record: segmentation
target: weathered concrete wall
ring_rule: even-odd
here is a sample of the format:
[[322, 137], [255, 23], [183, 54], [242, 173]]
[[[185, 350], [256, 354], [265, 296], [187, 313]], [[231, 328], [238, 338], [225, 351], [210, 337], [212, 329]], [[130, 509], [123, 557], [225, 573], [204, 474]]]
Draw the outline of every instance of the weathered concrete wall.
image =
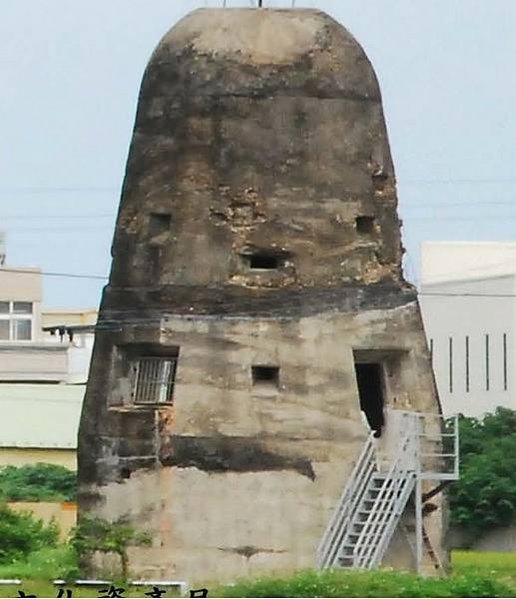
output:
[[[350, 34], [328, 16], [318, 11], [197, 10], [174, 27], [163, 39], [151, 59], [143, 80], [113, 250], [112, 286], [175, 286], [174, 302], [180, 302], [181, 287], [196, 287], [201, 297], [209, 285], [222, 285], [227, 299], [244, 288], [337, 286], [345, 282], [369, 282], [400, 279], [401, 250], [393, 171], [377, 81], [366, 55]], [[259, 249], [277, 253], [282, 266], [274, 272], [250, 272], [244, 257]], [[372, 217], [368, 230], [358, 231], [356, 217]], [[191, 289], [185, 303], [192, 302]]]
[[469, 549], [473, 551], [500, 552], [516, 552], [516, 527], [512, 526], [506, 527], [498, 527], [488, 532], [483, 536], [472, 543], [470, 538], [460, 530], [455, 528], [451, 529], [449, 542], [452, 549]]
[[[298, 319], [257, 319], [164, 316], [157, 340], [155, 329], [134, 325], [116, 335], [112, 351], [113, 373], [124, 359], [117, 347], [150, 341], [181, 346], [173, 407], [153, 411], [122, 405], [126, 380], [116, 377], [110, 406], [98, 401], [96, 442], [103, 461], [92, 466], [99, 495], [94, 503], [96, 513], [108, 519], [126, 517], [143, 529], [153, 530], [154, 547], [132, 550], [138, 572], [148, 576], [198, 576], [201, 569], [214, 579], [230, 579], [246, 573], [283, 570], [314, 566], [315, 550], [367, 433], [360, 414], [352, 350], [373, 350], [392, 357], [393, 364], [388, 381], [387, 403], [391, 406], [435, 412], [435, 398], [424, 340], [417, 325], [417, 305], [411, 302], [404, 307], [347, 314], [331, 313]], [[272, 364], [280, 366], [279, 387], [252, 387], [251, 370], [252, 364]], [[398, 538], [390, 563], [411, 568], [412, 561], [406, 541]]]
[[[225, 580], [250, 573], [291, 570], [315, 565], [315, 551], [348, 475], [367, 435], [360, 412], [354, 365], [354, 351], [385, 363], [387, 404], [434, 413], [439, 410], [415, 292], [402, 280], [400, 235], [394, 177], [377, 81], [365, 54], [353, 37], [323, 12], [307, 10], [196, 10], [165, 35], [150, 61], [142, 86], [113, 247], [111, 282], [105, 289], [79, 438], [79, 508], [113, 520], [124, 519], [153, 534], [153, 547], [134, 548], [130, 565], [134, 575]], [[173, 405], [143, 406], [134, 403], [134, 364], [140, 355], [173, 356], [179, 350]], [[260, 364], [279, 368], [277, 384], [253, 384], [252, 368]], [[410, 552], [403, 539], [395, 539], [389, 560], [411, 566]], [[255, 257], [274, 263], [256, 269]], [[434, 530], [438, 545], [441, 532], [438, 518]]]

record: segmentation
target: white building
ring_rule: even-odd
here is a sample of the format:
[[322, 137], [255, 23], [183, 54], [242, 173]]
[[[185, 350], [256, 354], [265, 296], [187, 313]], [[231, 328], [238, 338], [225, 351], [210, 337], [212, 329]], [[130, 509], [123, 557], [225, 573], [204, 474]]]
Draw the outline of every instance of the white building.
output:
[[427, 242], [422, 244], [422, 257], [420, 298], [424, 322], [440, 397], [445, 414], [458, 413], [477, 417], [500, 406], [516, 409], [516, 361], [516, 242]]
[[[6, 382], [55, 383], [86, 384], [94, 336], [94, 326], [97, 315], [96, 310], [46, 310], [42, 308], [42, 275], [40, 269], [16, 268], [3, 265], [0, 269], [0, 384]], [[54, 336], [42, 331], [43, 327], [47, 328], [56, 327]], [[74, 334], [71, 339], [67, 331], [68, 326], [73, 326]], [[59, 327], [64, 334], [59, 334]]]
[[45, 462], [60, 464], [72, 469], [76, 467], [77, 428], [88, 375], [97, 313], [95, 309], [79, 310], [74, 309], [50, 310], [42, 308], [42, 272], [38, 269], [6, 266], [5, 255], [0, 245], [0, 466]]

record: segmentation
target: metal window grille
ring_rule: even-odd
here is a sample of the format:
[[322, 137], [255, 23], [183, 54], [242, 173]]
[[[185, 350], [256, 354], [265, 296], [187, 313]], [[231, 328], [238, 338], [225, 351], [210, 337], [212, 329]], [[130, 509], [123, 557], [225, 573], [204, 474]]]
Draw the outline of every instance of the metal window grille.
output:
[[140, 358], [135, 366], [136, 374], [135, 378], [134, 399], [135, 403], [152, 404], [172, 403], [173, 399], [173, 392], [177, 362], [177, 358]]

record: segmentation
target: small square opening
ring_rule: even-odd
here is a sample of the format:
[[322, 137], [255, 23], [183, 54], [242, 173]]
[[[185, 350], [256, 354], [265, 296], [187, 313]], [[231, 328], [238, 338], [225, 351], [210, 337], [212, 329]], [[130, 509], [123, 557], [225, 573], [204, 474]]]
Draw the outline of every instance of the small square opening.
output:
[[371, 216], [357, 216], [356, 219], [356, 229], [358, 233], [363, 234], [373, 234], [375, 229], [375, 218]]
[[160, 234], [170, 230], [171, 220], [171, 214], [165, 213], [150, 213], [149, 230], [150, 236], [156, 236]]
[[279, 268], [279, 257], [276, 255], [264, 253], [256, 253], [248, 256], [249, 264], [249, 268], [254, 269], [271, 270]]
[[279, 387], [279, 367], [275, 366], [261, 365], [252, 366], [252, 378], [253, 386], [270, 386]]

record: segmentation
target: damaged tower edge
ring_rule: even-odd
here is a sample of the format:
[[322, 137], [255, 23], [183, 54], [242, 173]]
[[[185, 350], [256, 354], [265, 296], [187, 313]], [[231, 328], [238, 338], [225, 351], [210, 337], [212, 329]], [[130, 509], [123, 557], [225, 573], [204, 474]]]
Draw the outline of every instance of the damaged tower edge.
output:
[[[415, 290], [402, 279], [402, 251], [394, 175], [377, 79], [364, 51], [348, 31], [323, 12], [313, 10], [200, 9], [186, 16], [165, 35], [150, 59], [142, 83], [112, 250], [112, 272], [102, 298], [99, 323], [79, 434], [79, 513], [129, 524], [152, 535], [152, 545], [130, 549], [131, 576], [225, 581], [240, 576], [316, 567], [316, 550], [368, 434], [361, 407], [371, 427], [389, 436], [389, 417], [382, 427], [382, 409], [394, 408], [439, 414], [439, 406]], [[415, 566], [408, 540], [396, 531], [382, 563], [402, 567]], [[444, 503], [439, 501], [426, 530], [443, 557]], [[101, 554], [89, 563], [90, 573], [100, 573], [107, 564]]]

